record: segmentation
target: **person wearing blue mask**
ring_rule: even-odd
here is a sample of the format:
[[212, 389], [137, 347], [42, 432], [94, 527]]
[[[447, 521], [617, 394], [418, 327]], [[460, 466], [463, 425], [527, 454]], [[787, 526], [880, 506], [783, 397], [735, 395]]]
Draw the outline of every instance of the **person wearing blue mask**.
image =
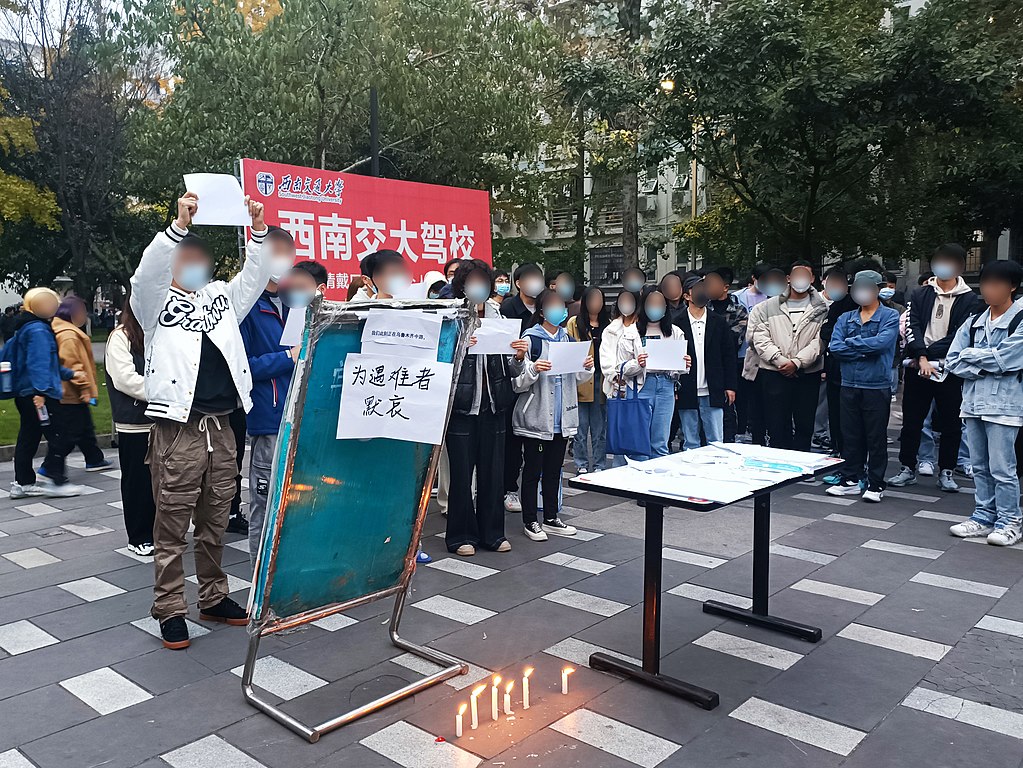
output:
[[155, 598], [151, 613], [158, 620], [165, 648], [180, 649], [189, 646], [183, 560], [189, 523], [194, 521], [194, 548], [200, 619], [242, 626], [248, 623], [247, 611], [229, 597], [228, 579], [221, 566], [223, 542], [238, 474], [235, 437], [229, 425], [229, 415], [239, 407], [251, 409], [252, 376], [239, 326], [267, 285], [274, 267], [264, 244], [267, 234], [262, 203], [246, 200], [252, 228], [242, 269], [229, 281], [211, 280], [213, 260], [203, 241], [187, 230], [201, 202], [193, 192], [178, 199], [176, 219], [148, 245], [131, 280], [130, 306], [144, 331], [146, 362], [145, 375], [146, 415], [153, 419], [148, 455], [157, 510], [154, 525]]
[[929, 265], [934, 276], [913, 291], [907, 303], [906, 342], [904, 356], [910, 362], [905, 374], [903, 394], [903, 424], [900, 440], [900, 471], [887, 482], [896, 488], [917, 483], [916, 470], [922, 430], [928, 412], [934, 403], [933, 428], [940, 432], [938, 488], [945, 492], [958, 492], [958, 486], [953, 477], [957, 462], [962, 430], [960, 411], [962, 399], [962, 380], [945, 369], [945, 359], [957, 332], [966, 320], [981, 309], [980, 299], [961, 276], [966, 264], [966, 250], [958, 243], [948, 243], [936, 248]]
[[[647, 370], [647, 353], [642, 351], [635, 357], [642, 373], [637, 379], [639, 398], [649, 401], [652, 406], [650, 445], [645, 455], [629, 457], [637, 460], [668, 455], [671, 426], [676, 404], [675, 386], [680, 374], [676, 371]], [[656, 339], [684, 339], [683, 329], [672, 323], [668, 314], [666, 297], [655, 287], [647, 287], [641, 297], [639, 314], [636, 323], [636, 330], [642, 345], [639, 349], [644, 350], [648, 341]], [[692, 363], [687, 358], [686, 363], [687, 369]]]
[[[546, 541], [549, 535], [574, 536], [577, 530], [563, 522], [558, 515], [560, 477], [565, 458], [567, 443], [578, 431], [577, 385], [592, 378], [593, 356], [586, 357], [583, 372], [547, 375], [553, 366], [548, 356], [552, 344], [572, 341], [563, 326], [569, 315], [564, 300], [554, 291], [546, 289], [536, 297], [536, 313], [523, 336], [530, 344], [522, 372], [513, 379], [513, 388], [519, 395], [512, 413], [512, 431], [522, 440], [524, 463], [522, 476], [521, 507], [525, 536], [534, 541]], [[542, 496], [545, 515], [542, 525], [538, 518], [538, 487]]]
[[494, 270], [494, 293], [491, 300], [500, 308], [505, 298], [509, 296], [512, 288], [510, 276], [508, 272], [504, 270]]
[[409, 265], [401, 254], [391, 249], [383, 249], [367, 255], [360, 264], [360, 272], [371, 282], [373, 290], [373, 299], [391, 299], [406, 292], [412, 283]]

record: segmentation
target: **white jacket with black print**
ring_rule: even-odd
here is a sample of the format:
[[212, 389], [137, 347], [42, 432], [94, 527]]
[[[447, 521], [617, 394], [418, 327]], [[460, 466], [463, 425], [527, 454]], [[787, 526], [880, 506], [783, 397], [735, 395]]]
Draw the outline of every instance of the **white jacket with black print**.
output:
[[131, 306], [145, 333], [145, 389], [148, 400], [147, 416], [185, 423], [190, 415], [200, 360], [203, 334], [208, 336], [225, 358], [242, 405], [247, 412], [250, 408], [251, 375], [239, 325], [260, 296], [270, 277], [271, 263], [264, 257], [263, 242], [267, 231], [251, 232], [243, 268], [229, 281], [213, 281], [193, 294], [171, 286], [173, 250], [187, 233], [172, 223], [167, 229], [158, 233], [144, 252], [139, 265], [131, 279]]

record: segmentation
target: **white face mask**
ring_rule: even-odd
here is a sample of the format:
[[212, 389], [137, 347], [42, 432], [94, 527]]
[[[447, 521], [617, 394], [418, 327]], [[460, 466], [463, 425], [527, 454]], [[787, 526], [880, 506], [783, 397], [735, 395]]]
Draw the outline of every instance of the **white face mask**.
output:
[[534, 298], [540, 294], [543, 290], [543, 281], [539, 278], [526, 280], [522, 287], [522, 291], [528, 298]]
[[273, 256], [270, 261], [270, 280], [275, 283], [278, 283], [284, 275], [290, 270], [293, 265], [293, 259], [289, 256]]
[[790, 279], [790, 284], [793, 290], [798, 293], [804, 293], [808, 291], [811, 285], [811, 280], [801, 277]]

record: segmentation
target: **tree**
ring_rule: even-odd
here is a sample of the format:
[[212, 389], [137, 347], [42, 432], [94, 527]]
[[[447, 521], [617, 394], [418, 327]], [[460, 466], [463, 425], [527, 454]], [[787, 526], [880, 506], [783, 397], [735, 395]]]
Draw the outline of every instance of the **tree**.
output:
[[[6, 163], [0, 163], [0, 236], [4, 231], [5, 223], [28, 221], [37, 226], [52, 230], [56, 229], [59, 212], [53, 192], [40, 187], [31, 181], [8, 171], [2, 167]], [[9, 93], [0, 86], [0, 153], [5, 158], [37, 152], [39, 148], [34, 135], [30, 118], [6, 115], [2, 104], [9, 98]]]

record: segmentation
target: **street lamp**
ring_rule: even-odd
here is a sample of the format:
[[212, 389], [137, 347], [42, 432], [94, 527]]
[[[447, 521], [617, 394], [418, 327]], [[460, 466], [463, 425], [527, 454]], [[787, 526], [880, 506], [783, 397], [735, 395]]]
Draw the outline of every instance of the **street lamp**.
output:
[[73, 280], [69, 277], [65, 275], [61, 275], [54, 278], [53, 283], [54, 289], [59, 295], [64, 296], [68, 293], [73, 285]]
[[669, 93], [674, 91], [675, 87], [675, 81], [671, 78], [666, 76], [661, 79], [660, 83], [660, 87], [662, 91]]

